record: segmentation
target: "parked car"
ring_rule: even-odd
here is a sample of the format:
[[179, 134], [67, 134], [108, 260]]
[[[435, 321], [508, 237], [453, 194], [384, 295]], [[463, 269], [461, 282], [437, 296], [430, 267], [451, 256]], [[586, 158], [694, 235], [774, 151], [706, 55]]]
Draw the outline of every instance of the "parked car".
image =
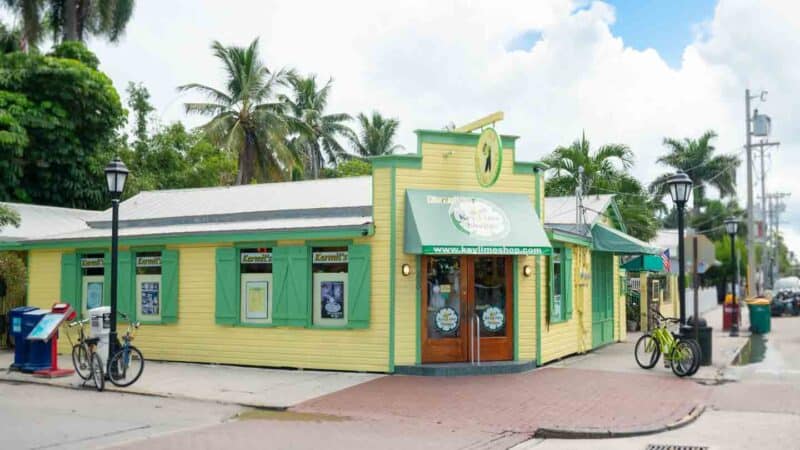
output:
[[773, 316], [779, 316], [787, 313], [797, 316], [800, 312], [800, 278], [792, 276], [778, 279], [775, 284], [773, 291], [774, 295], [771, 304], [771, 312]]

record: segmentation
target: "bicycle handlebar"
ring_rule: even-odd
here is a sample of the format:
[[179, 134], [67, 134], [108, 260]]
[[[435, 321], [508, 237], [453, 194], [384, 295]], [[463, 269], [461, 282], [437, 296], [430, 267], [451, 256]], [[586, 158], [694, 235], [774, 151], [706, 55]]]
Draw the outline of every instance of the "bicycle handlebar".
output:
[[658, 320], [663, 321], [677, 323], [681, 322], [679, 321], [681, 320], [677, 318], [667, 317], [663, 316], [660, 312], [660, 311], [655, 308], [651, 307], [650, 310], [656, 315]]
[[91, 320], [88, 318], [85, 319], [71, 322], [68, 325], [68, 327], [73, 327], [81, 325], [89, 322]]

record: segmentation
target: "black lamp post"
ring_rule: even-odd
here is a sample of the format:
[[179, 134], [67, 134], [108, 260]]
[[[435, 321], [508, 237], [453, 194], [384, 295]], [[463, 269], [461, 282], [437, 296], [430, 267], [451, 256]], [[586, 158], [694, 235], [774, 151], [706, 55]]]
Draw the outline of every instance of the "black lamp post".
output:
[[736, 291], [738, 281], [735, 248], [735, 237], [738, 230], [738, 221], [735, 217], [730, 217], [724, 221], [726, 230], [730, 237], [731, 245], [732, 277], [732, 303], [731, 314], [732, 316], [730, 332], [730, 337], [735, 337], [739, 335], [738, 324], [738, 301]]
[[111, 268], [110, 307], [111, 309], [109, 341], [109, 352], [106, 361], [110, 361], [113, 354], [116, 350], [118, 343], [116, 326], [117, 318], [118, 251], [119, 203], [129, 171], [123, 162], [116, 156], [104, 169], [107, 180], [108, 189], [112, 200], [112, 231], [111, 254]]
[[679, 171], [670, 177], [667, 183], [670, 195], [676, 206], [678, 222], [678, 252], [679, 264], [678, 283], [680, 310], [679, 316], [681, 325], [686, 323], [685, 308], [686, 310], [685, 291], [686, 287], [685, 274], [684, 228], [684, 210], [692, 191], [692, 181], [683, 171]]

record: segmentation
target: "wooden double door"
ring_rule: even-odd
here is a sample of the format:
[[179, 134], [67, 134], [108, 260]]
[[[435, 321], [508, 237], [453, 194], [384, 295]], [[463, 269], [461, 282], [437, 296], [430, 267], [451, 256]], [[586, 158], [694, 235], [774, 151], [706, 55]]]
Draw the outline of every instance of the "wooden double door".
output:
[[451, 256], [424, 256], [421, 263], [424, 269], [421, 302], [421, 338], [422, 348], [421, 355], [423, 363], [449, 362], [465, 362], [474, 360], [489, 361], [509, 360], [513, 359], [513, 296], [512, 256], [455, 255]]

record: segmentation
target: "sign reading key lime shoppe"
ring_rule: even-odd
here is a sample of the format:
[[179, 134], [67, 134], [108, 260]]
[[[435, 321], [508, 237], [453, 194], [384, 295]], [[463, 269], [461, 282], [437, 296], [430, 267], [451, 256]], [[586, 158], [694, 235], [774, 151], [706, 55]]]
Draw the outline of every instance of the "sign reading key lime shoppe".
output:
[[466, 192], [435, 190], [418, 190], [408, 189], [406, 193], [405, 235], [404, 248], [407, 254], [473, 254], [496, 255], [549, 255], [552, 249], [528, 195], [521, 194], [482, 192]]

